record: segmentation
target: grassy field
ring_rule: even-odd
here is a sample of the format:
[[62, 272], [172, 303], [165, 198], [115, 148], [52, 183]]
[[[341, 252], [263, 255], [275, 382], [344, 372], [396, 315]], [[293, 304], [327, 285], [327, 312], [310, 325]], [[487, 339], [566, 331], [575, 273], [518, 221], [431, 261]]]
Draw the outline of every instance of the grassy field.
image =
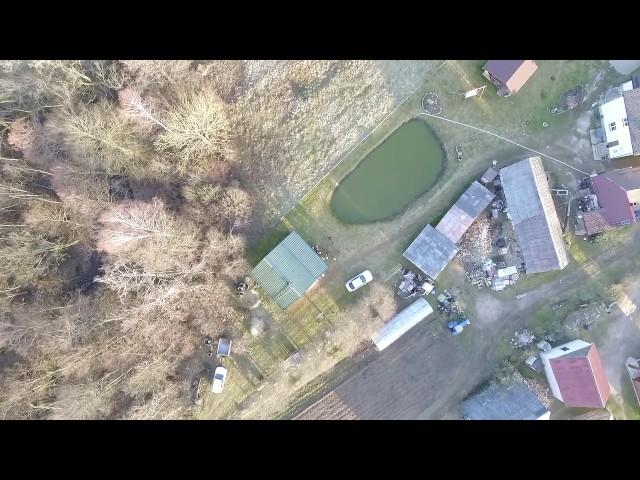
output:
[[[573, 134], [579, 111], [553, 116], [549, 112], [549, 108], [565, 90], [579, 83], [587, 86], [604, 64], [598, 61], [538, 61], [539, 68], [532, 80], [514, 97], [505, 99], [497, 96], [491, 84], [480, 99], [465, 100], [455, 94], [487, 83], [481, 74], [482, 61], [450, 61], [424, 84], [422, 88], [390, 116], [292, 209], [251, 251], [250, 260], [254, 265], [289, 232], [294, 229], [311, 244], [318, 244], [338, 260], [330, 262], [326, 276], [318, 286], [285, 313], [268, 301], [264, 302], [278, 330], [292, 344], [287, 348], [272, 348], [264, 338], [252, 338], [244, 324], [237, 329], [254, 369], [262, 373], [259, 377], [242, 365], [234, 365], [224, 395], [205, 397], [198, 416], [206, 418], [272, 418], [296, 396], [296, 391], [358, 350], [374, 328], [388, 319], [370, 313], [383, 298], [373, 291], [373, 284], [349, 295], [343, 285], [346, 280], [366, 267], [372, 271], [376, 282], [389, 286], [394, 269], [402, 262], [401, 253], [424, 225], [437, 221], [468, 185], [496, 159], [500, 165], [529, 155], [521, 150], [492, 137], [435, 119], [428, 122], [441, 140], [449, 160], [440, 181], [428, 192], [413, 203], [405, 212], [389, 221], [362, 225], [344, 225], [332, 215], [329, 206], [332, 193], [341, 180], [372, 150], [400, 125], [413, 118], [420, 110], [420, 100], [425, 92], [434, 91], [440, 95], [444, 116], [487, 129], [536, 149], [542, 149]], [[575, 259], [565, 271], [530, 277], [513, 289], [498, 293], [512, 297], [569, 272], [589, 259], [589, 247], [585, 245], [582, 251], [572, 246]], [[281, 364], [295, 348], [305, 352], [305, 358], [294, 374]], [[583, 162], [570, 151], [559, 151], [553, 154], [567, 163]], [[463, 144], [465, 151], [465, 161], [456, 162], [454, 149], [455, 144]], [[538, 329], [544, 329], [548, 312], [540, 312], [535, 324]], [[557, 166], [545, 160], [545, 166], [554, 171], [560, 171]], [[439, 282], [447, 288], [447, 270]], [[353, 325], [353, 318], [361, 321], [357, 329]], [[549, 122], [549, 128], [542, 128], [543, 121]], [[279, 396], [279, 402], [269, 400]], [[463, 289], [469, 285], [455, 285]]]

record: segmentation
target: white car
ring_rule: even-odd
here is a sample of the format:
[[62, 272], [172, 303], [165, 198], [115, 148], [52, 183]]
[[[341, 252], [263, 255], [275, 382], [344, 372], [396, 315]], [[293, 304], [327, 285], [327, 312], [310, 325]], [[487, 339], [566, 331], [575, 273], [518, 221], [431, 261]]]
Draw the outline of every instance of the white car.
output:
[[356, 276], [347, 282], [345, 286], [350, 293], [360, 288], [373, 280], [373, 276], [369, 270], [365, 270], [365, 271]]
[[215, 370], [213, 378], [212, 391], [214, 393], [221, 393], [223, 390], [227, 375], [227, 369], [219, 365]]

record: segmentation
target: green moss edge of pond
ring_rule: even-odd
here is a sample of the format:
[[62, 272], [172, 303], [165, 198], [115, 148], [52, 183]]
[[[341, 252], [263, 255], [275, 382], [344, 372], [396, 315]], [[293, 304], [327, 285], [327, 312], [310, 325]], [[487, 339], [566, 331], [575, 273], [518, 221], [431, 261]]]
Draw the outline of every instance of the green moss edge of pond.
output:
[[[340, 182], [332, 194], [330, 205], [331, 213], [343, 224], [367, 224], [390, 220], [405, 212], [410, 205], [436, 185], [446, 168], [447, 158], [441, 141], [429, 124], [420, 119], [411, 119], [396, 129], [375, 148], [364, 157]], [[346, 204], [353, 195], [360, 196], [363, 191], [369, 195], [359, 205], [372, 210], [356, 212], [357, 204], [348, 206]], [[407, 135], [418, 135], [408, 147], [404, 147]], [[405, 196], [402, 186], [410, 186], [413, 179], [417, 180], [414, 188], [410, 188]], [[420, 168], [424, 168], [430, 174], [415, 178]], [[389, 200], [393, 201], [391, 207], [385, 209], [381, 203], [385, 203]], [[404, 156], [397, 154], [402, 147], [407, 149]], [[373, 172], [381, 177], [372, 181], [370, 177]], [[407, 128], [415, 128], [417, 132], [407, 132]], [[397, 146], [393, 142], [404, 142]], [[387, 185], [391, 177], [393, 184]], [[430, 171], [425, 167], [434, 167]]]

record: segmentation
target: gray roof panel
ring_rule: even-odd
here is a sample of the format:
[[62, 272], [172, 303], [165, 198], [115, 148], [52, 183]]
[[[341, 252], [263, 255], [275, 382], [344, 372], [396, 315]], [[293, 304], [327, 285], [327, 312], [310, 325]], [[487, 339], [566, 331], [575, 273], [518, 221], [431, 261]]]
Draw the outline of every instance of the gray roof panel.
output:
[[458, 243], [464, 234], [482, 212], [494, 198], [494, 194], [475, 180], [471, 185], [461, 196], [437, 225], [436, 229], [443, 234], [454, 243]]
[[493, 384], [480, 392], [469, 397], [461, 403], [461, 409], [464, 415], [472, 420], [536, 420], [549, 410], [539, 401], [535, 393], [530, 390], [524, 383], [518, 383], [510, 386], [502, 386], [498, 384]]
[[532, 157], [503, 168], [500, 173], [508, 208], [525, 261], [527, 273], [536, 273], [562, 269], [568, 264], [568, 256], [560, 224], [551, 195], [540, 157]]
[[427, 225], [405, 251], [402, 255], [414, 264], [421, 270], [430, 277], [435, 280], [440, 273], [445, 269], [448, 264], [455, 256], [458, 250], [457, 246], [443, 234], [430, 225]]

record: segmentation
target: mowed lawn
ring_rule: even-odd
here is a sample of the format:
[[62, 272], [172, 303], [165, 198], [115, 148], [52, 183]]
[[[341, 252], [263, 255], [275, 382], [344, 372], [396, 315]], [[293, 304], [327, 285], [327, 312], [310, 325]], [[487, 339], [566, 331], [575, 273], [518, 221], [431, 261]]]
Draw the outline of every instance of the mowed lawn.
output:
[[[448, 157], [441, 179], [425, 194], [412, 203], [405, 211], [389, 221], [369, 224], [347, 225], [335, 218], [329, 206], [333, 192], [343, 178], [353, 170], [362, 159], [397, 128], [421, 111], [420, 103], [424, 93], [431, 91], [439, 94], [443, 108], [442, 116], [483, 128], [541, 151], [548, 143], [574, 133], [579, 111], [553, 116], [548, 112], [562, 92], [578, 84], [588, 85], [598, 71], [607, 68], [604, 61], [538, 61], [539, 68], [534, 76], [516, 96], [509, 98], [498, 97], [494, 86], [489, 84], [481, 98], [465, 100], [457, 93], [489, 83], [481, 75], [482, 61], [450, 61], [431, 78], [426, 80], [423, 88], [400, 107], [289, 212], [250, 252], [250, 261], [254, 265], [293, 229], [311, 244], [317, 244], [330, 253], [329, 269], [319, 285], [287, 311], [282, 311], [270, 301], [265, 302], [279, 328], [292, 347], [277, 349], [265, 344], [266, 340], [249, 336], [245, 325], [238, 326], [237, 331], [251, 356], [252, 369], [261, 372], [259, 376], [241, 365], [234, 365], [225, 392], [217, 396], [207, 395], [198, 416], [206, 418], [224, 418], [230, 415], [257, 390], [268, 386], [270, 376], [294, 349], [304, 350], [328, 330], [334, 329], [347, 308], [370, 292], [367, 287], [349, 295], [344, 286], [345, 281], [366, 268], [372, 271], [376, 282], [384, 282], [403, 261], [402, 252], [427, 223], [435, 223], [466, 188], [475, 179], [495, 160], [506, 161], [527, 156], [523, 150], [493, 137], [436, 119], [425, 120], [441, 140]], [[335, 363], [349, 355], [364, 338], [352, 338], [352, 346], [345, 346], [333, 359]], [[456, 161], [454, 148], [456, 144], [464, 145], [465, 157], [463, 162]], [[561, 160], [571, 164], [574, 160], [569, 153]], [[304, 388], [294, 383], [290, 392]], [[282, 398], [282, 409], [286, 407], [289, 399]], [[544, 120], [550, 124], [548, 128], [541, 127]], [[553, 168], [546, 159], [544, 165]]]

